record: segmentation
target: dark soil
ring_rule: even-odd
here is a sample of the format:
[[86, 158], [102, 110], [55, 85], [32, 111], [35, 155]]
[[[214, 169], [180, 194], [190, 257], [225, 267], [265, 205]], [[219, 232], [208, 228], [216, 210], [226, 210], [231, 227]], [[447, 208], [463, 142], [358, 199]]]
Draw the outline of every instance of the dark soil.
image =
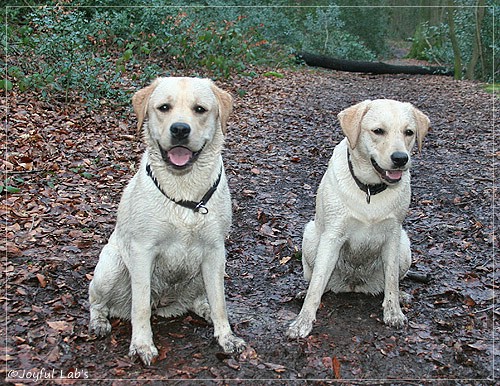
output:
[[[131, 331], [129, 323], [114, 319], [111, 337], [100, 340], [88, 335], [88, 285], [101, 248], [113, 230], [120, 194], [138, 163], [144, 146], [135, 138], [135, 119], [130, 111], [111, 108], [88, 112], [77, 102], [67, 105], [42, 103], [33, 94], [10, 94], [6, 132], [7, 149], [2, 168], [7, 171], [12, 193], [2, 192], [2, 218], [7, 230], [3, 266], [7, 281], [2, 302], [6, 310], [5, 373], [11, 383], [25, 382], [36, 377], [69, 383], [91, 378], [97, 385], [117, 382], [160, 384], [167, 380], [196, 380], [202, 384], [273, 384], [319, 380], [326, 384], [340, 378], [350, 384], [473, 384], [493, 384], [498, 348], [493, 344], [500, 312], [494, 300], [498, 270], [494, 263], [494, 245], [499, 246], [494, 231], [494, 166], [500, 155], [493, 142], [493, 97], [483, 92], [479, 84], [440, 76], [366, 75], [307, 69], [293, 72], [282, 71], [284, 77], [239, 78], [223, 86], [235, 95], [235, 107], [224, 153], [234, 209], [233, 229], [228, 241], [226, 294], [232, 327], [250, 346], [241, 356], [224, 355], [212, 336], [213, 328], [193, 314], [175, 319], [152, 318], [154, 339], [161, 355], [150, 368], [127, 356]], [[350, 105], [369, 98], [390, 98], [411, 102], [430, 117], [432, 125], [421, 155], [415, 154], [412, 172], [412, 204], [404, 225], [412, 241], [413, 271], [431, 277], [428, 283], [404, 279], [400, 287], [413, 298], [403, 309], [410, 323], [400, 330], [384, 326], [382, 320], [382, 298], [350, 293], [324, 296], [313, 331], [307, 339], [287, 340], [285, 330], [302, 305], [294, 296], [308, 286], [302, 276], [300, 249], [303, 226], [313, 217], [315, 193], [335, 145], [343, 138], [335, 115]]]

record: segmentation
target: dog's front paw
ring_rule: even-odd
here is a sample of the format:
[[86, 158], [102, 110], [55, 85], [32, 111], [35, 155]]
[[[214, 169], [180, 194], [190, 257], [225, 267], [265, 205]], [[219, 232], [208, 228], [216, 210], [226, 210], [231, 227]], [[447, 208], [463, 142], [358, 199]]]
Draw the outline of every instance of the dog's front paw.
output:
[[398, 303], [397, 305], [390, 303], [384, 305], [384, 322], [385, 324], [393, 327], [400, 328], [404, 326], [407, 321], [406, 317], [401, 310], [401, 309]]
[[139, 356], [143, 363], [149, 366], [154, 358], [158, 356], [158, 351], [154, 344], [151, 342], [148, 344], [144, 344], [136, 343], [132, 342], [129, 349], [129, 356], [133, 358], [136, 354]]
[[242, 339], [232, 334], [227, 334], [229, 335], [222, 336], [218, 338], [218, 341], [220, 345], [223, 349], [225, 353], [240, 353], [244, 350], [246, 346], [246, 342]]
[[106, 317], [97, 317], [95, 318], [91, 318], [90, 322], [89, 329], [90, 332], [94, 332], [98, 337], [102, 337], [108, 335], [111, 331], [111, 325], [109, 321]]
[[310, 317], [300, 314], [290, 325], [286, 333], [288, 337], [293, 339], [301, 337], [303, 338], [307, 337], [312, 330], [314, 320]]

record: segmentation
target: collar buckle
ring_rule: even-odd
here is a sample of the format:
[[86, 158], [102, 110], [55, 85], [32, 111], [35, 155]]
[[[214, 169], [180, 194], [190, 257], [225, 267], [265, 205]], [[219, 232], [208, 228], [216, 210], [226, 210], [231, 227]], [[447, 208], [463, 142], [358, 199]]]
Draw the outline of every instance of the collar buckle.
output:
[[203, 200], [199, 202], [193, 210], [195, 212], [199, 212], [200, 214], [204, 214], [204, 215], [208, 214], [209, 210], [208, 209], [205, 205], [205, 203]]

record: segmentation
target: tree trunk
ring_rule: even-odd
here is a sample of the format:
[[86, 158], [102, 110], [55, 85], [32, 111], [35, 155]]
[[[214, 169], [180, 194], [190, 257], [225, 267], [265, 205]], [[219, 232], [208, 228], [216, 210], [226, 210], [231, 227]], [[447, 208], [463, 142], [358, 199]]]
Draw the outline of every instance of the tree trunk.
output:
[[462, 79], [462, 67], [461, 54], [459, 45], [455, 30], [454, 15], [454, 9], [453, 0], [449, 0], [448, 4], [447, 15], [448, 27], [449, 25], [450, 38], [454, 55], [454, 79]]
[[431, 67], [425, 66], [417, 66], [393, 65], [381, 62], [375, 62], [355, 61], [332, 58], [327, 56], [319, 55], [303, 52], [298, 55], [299, 59], [304, 60], [307, 65], [332, 69], [340, 71], [379, 74], [409, 74], [432, 75], [446, 75], [451, 76], [455, 73], [446, 67], [436, 66]]
[[[476, 65], [482, 52], [482, 48], [481, 35], [480, 35], [482, 23], [484, 17], [485, 11], [484, 7], [485, 5], [485, 0], [478, 0], [476, 6], [475, 13], [476, 17], [475, 30], [475, 37], [473, 43], [472, 51], [472, 55], [470, 60], [467, 66], [466, 73], [466, 78], [471, 80], [474, 79]], [[484, 71], [484, 68], [481, 69]]]

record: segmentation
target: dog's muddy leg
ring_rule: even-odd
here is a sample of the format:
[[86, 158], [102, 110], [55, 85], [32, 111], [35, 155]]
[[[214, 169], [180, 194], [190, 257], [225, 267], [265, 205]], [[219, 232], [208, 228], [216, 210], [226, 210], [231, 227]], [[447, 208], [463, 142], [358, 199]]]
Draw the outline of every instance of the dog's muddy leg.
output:
[[[227, 314], [224, 291], [224, 270], [225, 258], [214, 258], [216, 259], [207, 258], [202, 264], [202, 273], [204, 281], [211, 312], [210, 314], [214, 327], [214, 335], [226, 353], [242, 352], [246, 345], [244, 340], [234, 335], [230, 327]], [[221, 264], [214, 264], [214, 262], [221, 262]], [[219, 253], [225, 253], [223, 250]]]
[[153, 335], [151, 327], [151, 265], [154, 260], [153, 256], [149, 256], [143, 251], [148, 250], [144, 245], [134, 245], [132, 242], [129, 251], [130, 255], [125, 259], [130, 263], [130, 267], [141, 267], [141, 269], [129, 269], [131, 282], [132, 296], [131, 318], [132, 330], [132, 337], [128, 356], [132, 357], [137, 354], [146, 365], [150, 365], [152, 360], [159, 354], [153, 342]]
[[335, 233], [325, 231], [321, 236], [318, 247], [316, 260], [315, 260], [310, 283], [303, 306], [297, 318], [291, 324], [286, 334], [291, 338], [306, 337], [311, 331], [313, 327], [313, 323], [316, 318], [316, 313], [320, 303], [323, 294], [338, 260], [341, 247], [345, 240], [339, 239], [334, 240], [328, 235]]
[[100, 256], [99, 261], [94, 271], [94, 276], [90, 284], [89, 289], [90, 316], [89, 331], [101, 337], [107, 335], [111, 332], [111, 325], [108, 319], [110, 310], [108, 304], [112, 300], [113, 292], [116, 282], [120, 277], [120, 271], [126, 269], [122, 264], [118, 249], [110, 241], [103, 249]]
[[409, 241], [405, 232], [403, 238], [393, 236], [388, 239], [382, 251], [382, 256], [384, 264], [385, 285], [383, 306], [384, 312], [384, 323], [390, 326], [397, 327], [402, 327], [407, 320], [400, 307], [399, 290], [400, 264], [401, 254], [409, 255]]

